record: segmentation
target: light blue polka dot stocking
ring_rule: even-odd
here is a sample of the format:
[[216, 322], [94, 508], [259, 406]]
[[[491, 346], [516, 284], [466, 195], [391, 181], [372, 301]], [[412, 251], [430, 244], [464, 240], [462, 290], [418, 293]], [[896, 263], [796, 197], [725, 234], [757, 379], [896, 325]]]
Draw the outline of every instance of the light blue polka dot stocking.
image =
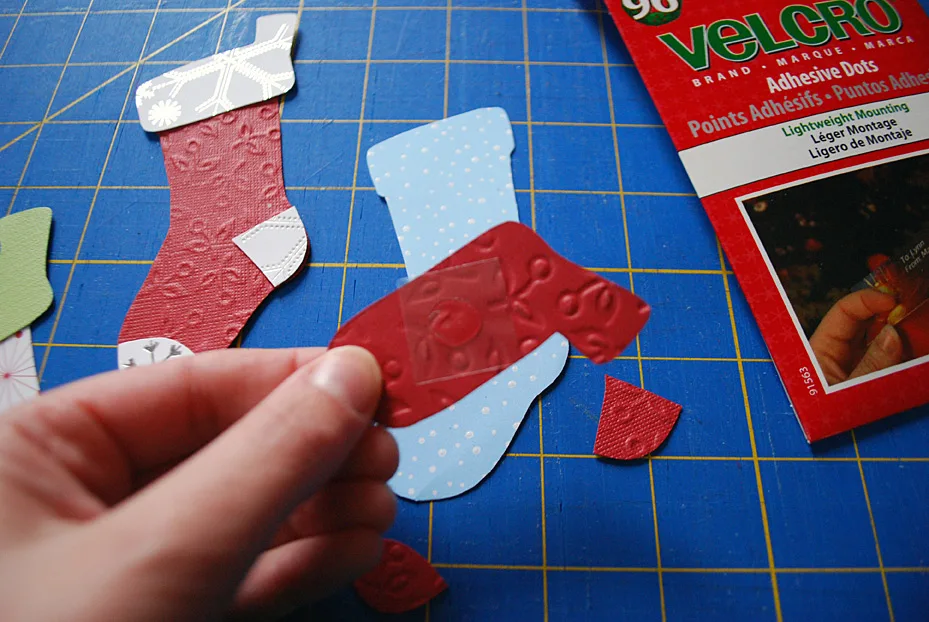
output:
[[[412, 130], [371, 147], [366, 159], [378, 193], [386, 199], [410, 278], [415, 278], [486, 231], [506, 221], [519, 221], [511, 170], [511, 155], [515, 146], [509, 118], [501, 108], [483, 108]], [[402, 498], [419, 501], [447, 499], [475, 487], [503, 457], [533, 401], [563, 370], [569, 351], [567, 339], [556, 333], [530, 354], [448, 408], [409, 427], [390, 429], [400, 448], [400, 466], [388, 485]]]

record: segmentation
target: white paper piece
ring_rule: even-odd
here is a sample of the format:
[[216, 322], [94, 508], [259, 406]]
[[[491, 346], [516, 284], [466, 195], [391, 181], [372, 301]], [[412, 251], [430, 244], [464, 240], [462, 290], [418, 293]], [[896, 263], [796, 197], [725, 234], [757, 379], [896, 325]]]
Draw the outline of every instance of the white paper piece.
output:
[[304, 225], [296, 208], [292, 207], [257, 225], [251, 229], [233, 238], [233, 242], [258, 266], [274, 287], [286, 281], [298, 270], [306, 257], [308, 241]]
[[257, 19], [255, 43], [246, 46], [229, 50], [169, 71], [140, 85], [136, 92], [136, 104], [143, 129], [150, 132], [157, 132], [187, 125], [232, 110], [267, 100], [287, 92], [294, 86], [295, 78], [291, 56], [297, 18], [295, 13], [264, 15]]
[[149, 365], [157, 363], [181, 356], [190, 356], [194, 354], [191, 350], [176, 340], [162, 337], [141, 339], [120, 343], [117, 347], [118, 360], [120, 369]]
[[39, 385], [34, 358], [31, 330], [27, 327], [0, 342], [0, 413], [30, 399], [39, 393]]

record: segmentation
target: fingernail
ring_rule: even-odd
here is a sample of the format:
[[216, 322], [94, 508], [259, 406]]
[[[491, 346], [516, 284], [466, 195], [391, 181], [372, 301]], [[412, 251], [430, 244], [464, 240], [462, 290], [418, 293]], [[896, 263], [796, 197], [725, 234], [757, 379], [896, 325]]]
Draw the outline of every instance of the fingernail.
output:
[[886, 352], [894, 348], [895, 330], [891, 325], [886, 325], [879, 333], [876, 339], [878, 348]]
[[314, 385], [360, 417], [367, 420], [371, 419], [379, 401], [381, 393], [381, 374], [376, 359], [364, 349], [354, 346], [343, 346], [329, 351], [320, 358], [312, 373], [311, 380]]

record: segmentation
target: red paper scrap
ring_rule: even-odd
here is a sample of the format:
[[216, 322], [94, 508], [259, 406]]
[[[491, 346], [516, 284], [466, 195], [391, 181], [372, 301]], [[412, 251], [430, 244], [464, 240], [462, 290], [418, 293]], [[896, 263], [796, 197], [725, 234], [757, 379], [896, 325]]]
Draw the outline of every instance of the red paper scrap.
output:
[[682, 410], [682, 406], [634, 385], [616, 379], [605, 375], [605, 390], [593, 454], [619, 460], [632, 460], [642, 458], [655, 450], [666, 440], [677, 421]]
[[279, 103], [275, 100], [246, 107], [159, 134], [170, 187], [170, 224], [168, 233], [147, 278], [127, 314], [119, 336], [119, 343], [154, 337], [174, 338], [195, 353], [228, 347], [263, 300], [271, 293], [274, 287], [262, 271], [233, 241], [234, 237], [291, 208], [285, 194], [282, 169]]
[[383, 370], [385, 390], [376, 420], [385, 426], [407, 427], [451, 405], [530, 353], [555, 332], [564, 335], [579, 351], [598, 364], [617, 357], [643, 327], [651, 311], [646, 303], [630, 292], [558, 255], [531, 229], [512, 221], [492, 228], [424, 274], [364, 310], [340, 329], [329, 346], [358, 345], [372, 352]]
[[401, 613], [421, 607], [447, 589], [448, 585], [427, 560], [405, 544], [385, 538], [384, 550], [380, 563], [376, 568], [354, 582], [354, 586], [361, 599], [372, 608], [381, 613]]

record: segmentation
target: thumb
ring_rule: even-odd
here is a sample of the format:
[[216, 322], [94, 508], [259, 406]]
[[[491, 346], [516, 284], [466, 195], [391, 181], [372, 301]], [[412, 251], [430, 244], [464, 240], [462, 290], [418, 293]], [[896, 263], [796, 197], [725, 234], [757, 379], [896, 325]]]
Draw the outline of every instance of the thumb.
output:
[[205, 562], [213, 572], [222, 566], [232, 581], [241, 577], [293, 508], [325, 484], [338, 470], [370, 424], [381, 394], [381, 371], [373, 356], [359, 347], [334, 348], [304, 367], [300, 367], [247, 414], [206, 447], [101, 520], [120, 522], [125, 529], [116, 530], [132, 537], [142, 535], [181, 554], [196, 566]]
[[849, 379], [855, 378], [888, 368], [901, 362], [903, 358], [903, 345], [899, 335], [892, 325], [887, 325], [879, 332], [877, 336], [867, 349], [862, 359], [849, 375]]

